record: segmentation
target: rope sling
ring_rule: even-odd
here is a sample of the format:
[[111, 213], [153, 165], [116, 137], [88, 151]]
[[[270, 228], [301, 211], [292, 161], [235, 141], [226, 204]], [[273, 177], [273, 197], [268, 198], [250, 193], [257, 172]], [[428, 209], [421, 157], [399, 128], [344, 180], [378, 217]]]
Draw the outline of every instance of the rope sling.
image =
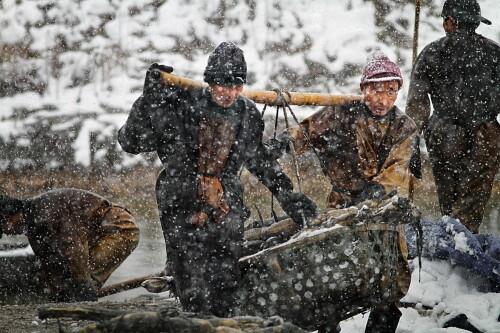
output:
[[[290, 114], [301, 131], [306, 141], [310, 139], [306, 130], [301, 124], [291, 107], [288, 101], [291, 100], [291, 95], [289, 92], [278, 89], [274, 89], [277, 95], [276, 102], [275, 100], [276, 111], [273, 135], [273, 139], [276, 139], [278, 125], [279, 111], [282, 110], [285, 122], [285, 128], [288, 134], [291, 128], [289, 123], [287, 109]], [[297, 180], [298, 193], [303, 194], [302, 184], [295, 147], [295, 141], [293, 139], [289, 141], [292, 160], [294, 167], [295, 176]], [[311, 144], [311, 150], [319, 162], [324, 175], [328, 177], [334, 189], [339, 189], [334, 178], [331, 174], [321, 158], [320, 159], [319, 154], [315, 146]], [[274, 210], [274, 195], [271, 195], [271, 213], [276, 223], [278, 220], [277, 216]], [[263, 118], [268, 104], [265, 104], [262, 113]], [[345, 197], [342, 191], [337, 191], [344, 200]], [[259, 210], [258, 213], [262, 222], [262, 216]]]

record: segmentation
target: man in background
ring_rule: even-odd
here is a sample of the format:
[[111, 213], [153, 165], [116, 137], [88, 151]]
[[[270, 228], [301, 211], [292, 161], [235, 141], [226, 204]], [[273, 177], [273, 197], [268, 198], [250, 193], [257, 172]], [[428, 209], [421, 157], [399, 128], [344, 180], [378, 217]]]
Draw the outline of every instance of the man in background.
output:
[[[500, 102], [500, 48], [498, 44], [474, 32], [481, 23], [492, 24], [481, 15], [479, 4], [474, 0], [447, 0], [442, 8], [443, 26], [446, 36], [427, 45], [418, 56], [413, 68], [407, 103], [406, 112], [416, 123], [419, 131], [423, 132], [428, 149], [442, 214], [456, 218], [472, 232], [477, 233], [482, 222], [485, 207], [491, 194], [494, 180], [500, 165], [500, 125], [497, 120]], [[431, 116], [431, 101], [434, 109]]]
[[118, 139], [124, 151], [135, 154], [151, 151], [156, 151], [164, 167], [157, 180], [156, 194], [167, 251], [167, 266], [173, 274], [177, 293], [185, 311], [209, 313], [222, 317], [236, 314], [240, 274], [237, 263], [241, 256], [244, 228], [243, 223], [249, 216], [249, 211], [243, 201], [243, 186], [239, 177], [240, 170], [247, 167], [277, 198], [285, 212], [297, 223], [302, 223], [316, 214], [316, 204], [302, 194], [293, 192], [293, 185], [280, 166], [271, 156], [262, 142], [264, 126], [262, 117], [254, 102], [240, 95], [246, 82], [247, 68], [243, 51], [233, 43], [223, 42], [210, 54], [203, 78], [210, 85], [204, 89], [188, 92], [176, 87], [167, 87], [150, 78], [155, 70], [173, 72], [171, 67], [153, 64], [147, 72], [143, 93], [134, 104], [125, 125], [119, 130]]

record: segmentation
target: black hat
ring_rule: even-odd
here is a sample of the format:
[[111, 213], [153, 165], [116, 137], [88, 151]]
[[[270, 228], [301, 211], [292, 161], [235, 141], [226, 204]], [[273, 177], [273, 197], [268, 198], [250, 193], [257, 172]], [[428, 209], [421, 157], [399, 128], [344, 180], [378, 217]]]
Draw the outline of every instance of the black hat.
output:
[[242, 50], [233, 43], [229, 42], [222, 42], [212, 53], [209, 57], [207, 66], [204, 73], [204, 81], [211, 84], [222, 85], [242, 85], [246, 83], [247, 69], [245, 58]]
[[0, 215], [16, 215], [22, 210], [23, 206], [23, 201], [6, 195], [0, 195]]
[[441, 15], [444, 19], [445, 18], [450, 15], [458, 20], [463, 22], [474, 23], [484, 23], [488, 25], [493, 24], [489, 20], [481, 16], [481, 12], [480, 7], [476, 0], [446, 0], [443, 7]]

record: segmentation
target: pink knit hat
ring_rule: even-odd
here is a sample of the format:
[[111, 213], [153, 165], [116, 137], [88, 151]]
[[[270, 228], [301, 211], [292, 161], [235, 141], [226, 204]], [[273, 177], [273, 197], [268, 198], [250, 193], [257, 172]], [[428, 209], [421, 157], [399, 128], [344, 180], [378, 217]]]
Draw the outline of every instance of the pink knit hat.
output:
[[391, 81], [397, 81], [400, 89], [403, 84], [403, 80], [400, 69], [394, 62], [390, 61], [386, 54], [380, 51], [376, 51], [367, 58], [367, 62], [365, 65], [361, 79], [360, 86], [362, 90], [364, 85], [372, 82]]

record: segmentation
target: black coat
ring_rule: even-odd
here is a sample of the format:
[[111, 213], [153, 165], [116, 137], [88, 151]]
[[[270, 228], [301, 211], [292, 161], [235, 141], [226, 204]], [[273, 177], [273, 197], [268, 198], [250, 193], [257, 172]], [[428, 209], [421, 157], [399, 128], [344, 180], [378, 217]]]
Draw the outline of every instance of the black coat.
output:
[[243, 188], [238, 176], [240, 169], [244, 166], [275, 194], [279, 192], [292, 192], [293, 185], [280, 166], [270, 155], [262, 140], [264, 125], [262, 117], [254, 103], [241, 95], [230, 108], [219, 107], [212, 101], [208, 88], [201, 90], [188, 93], [175, 90], [167, 90], [162, 94], [153, 98], [143, 95], [134, 104], [126, 123], [119, 131], [118, 140], [124, 151], [135, 154], [146, 152], [156, 151], [165, 169], [160, 176], [157, 189], [158, 202], [161, 209], [188, 209], [196, 211], [201, 204], [197, 197], [198, 152], [199, 144], [199, 124], [201, 116], [224, 118], [237, 123], [236, 139], [232, 146], [224, 168], [219, 178], [223, 186], [226, 200], [231, 206], [240, 208], [244, 217], [248, 215], [242, 201]]
[[[219, 107], [213, 102], [208, 89], [188, 93], [168, 90], [152, 95], [143, 95], [135, 102], [127, 122], [119, 131], [118, 139], [124, 151], [136, 154], [141, 152], [156, 151], [165, 168], [157, 180], [156, 193], [167, 252], [167, 266], [172, 270], [176, 284], [176, 289], [182, 305], [188, 311], [209, 313], [226, 317], [235, 306], [239, 281], [238, 261], [240, 257], [243, 238], [243, 223], [249, 213], [243, 202], [243, 187], [238, 176], [240, 169], [245, 166], [276, 195], [293, 192], [293, 185], [262, 141], [264, 125], [262, 117], [253, 102], [241, 95], [230, 108]], [[227, 144], [220, 145], [214, 141], [213, 147], [230, 145], [229, 154], [221, 171], [216, 175], [223, 187], [224, 199], [230, 210], [224, 221], [224, 225], [210, 221], [203, 227], [195, 227], [187, 221], [205, 205], [198, 195], [200, 136], [200, 124], [210, 118], [213, 123], [230, 123], [231, 135], [203, 132], [213, 140], [218, 140]], [[217, 155], [217, 148], [212, 149], [212, 154]]]
[[441, 118], [445, 118], [459, 125], [464, 126], [474, 121], [491, 121], [495, 119], [500, 101], [500, 46], [495, 42], [472, 31], [458, 30], [452, 34], [439, 39], [426, 46], [419, 55], [414, 65], [412, 73], [406, 112], [417, 124], [419, 128], [426, 124], [430, 114], [429, 93], [434, 109], [434, 114]]

